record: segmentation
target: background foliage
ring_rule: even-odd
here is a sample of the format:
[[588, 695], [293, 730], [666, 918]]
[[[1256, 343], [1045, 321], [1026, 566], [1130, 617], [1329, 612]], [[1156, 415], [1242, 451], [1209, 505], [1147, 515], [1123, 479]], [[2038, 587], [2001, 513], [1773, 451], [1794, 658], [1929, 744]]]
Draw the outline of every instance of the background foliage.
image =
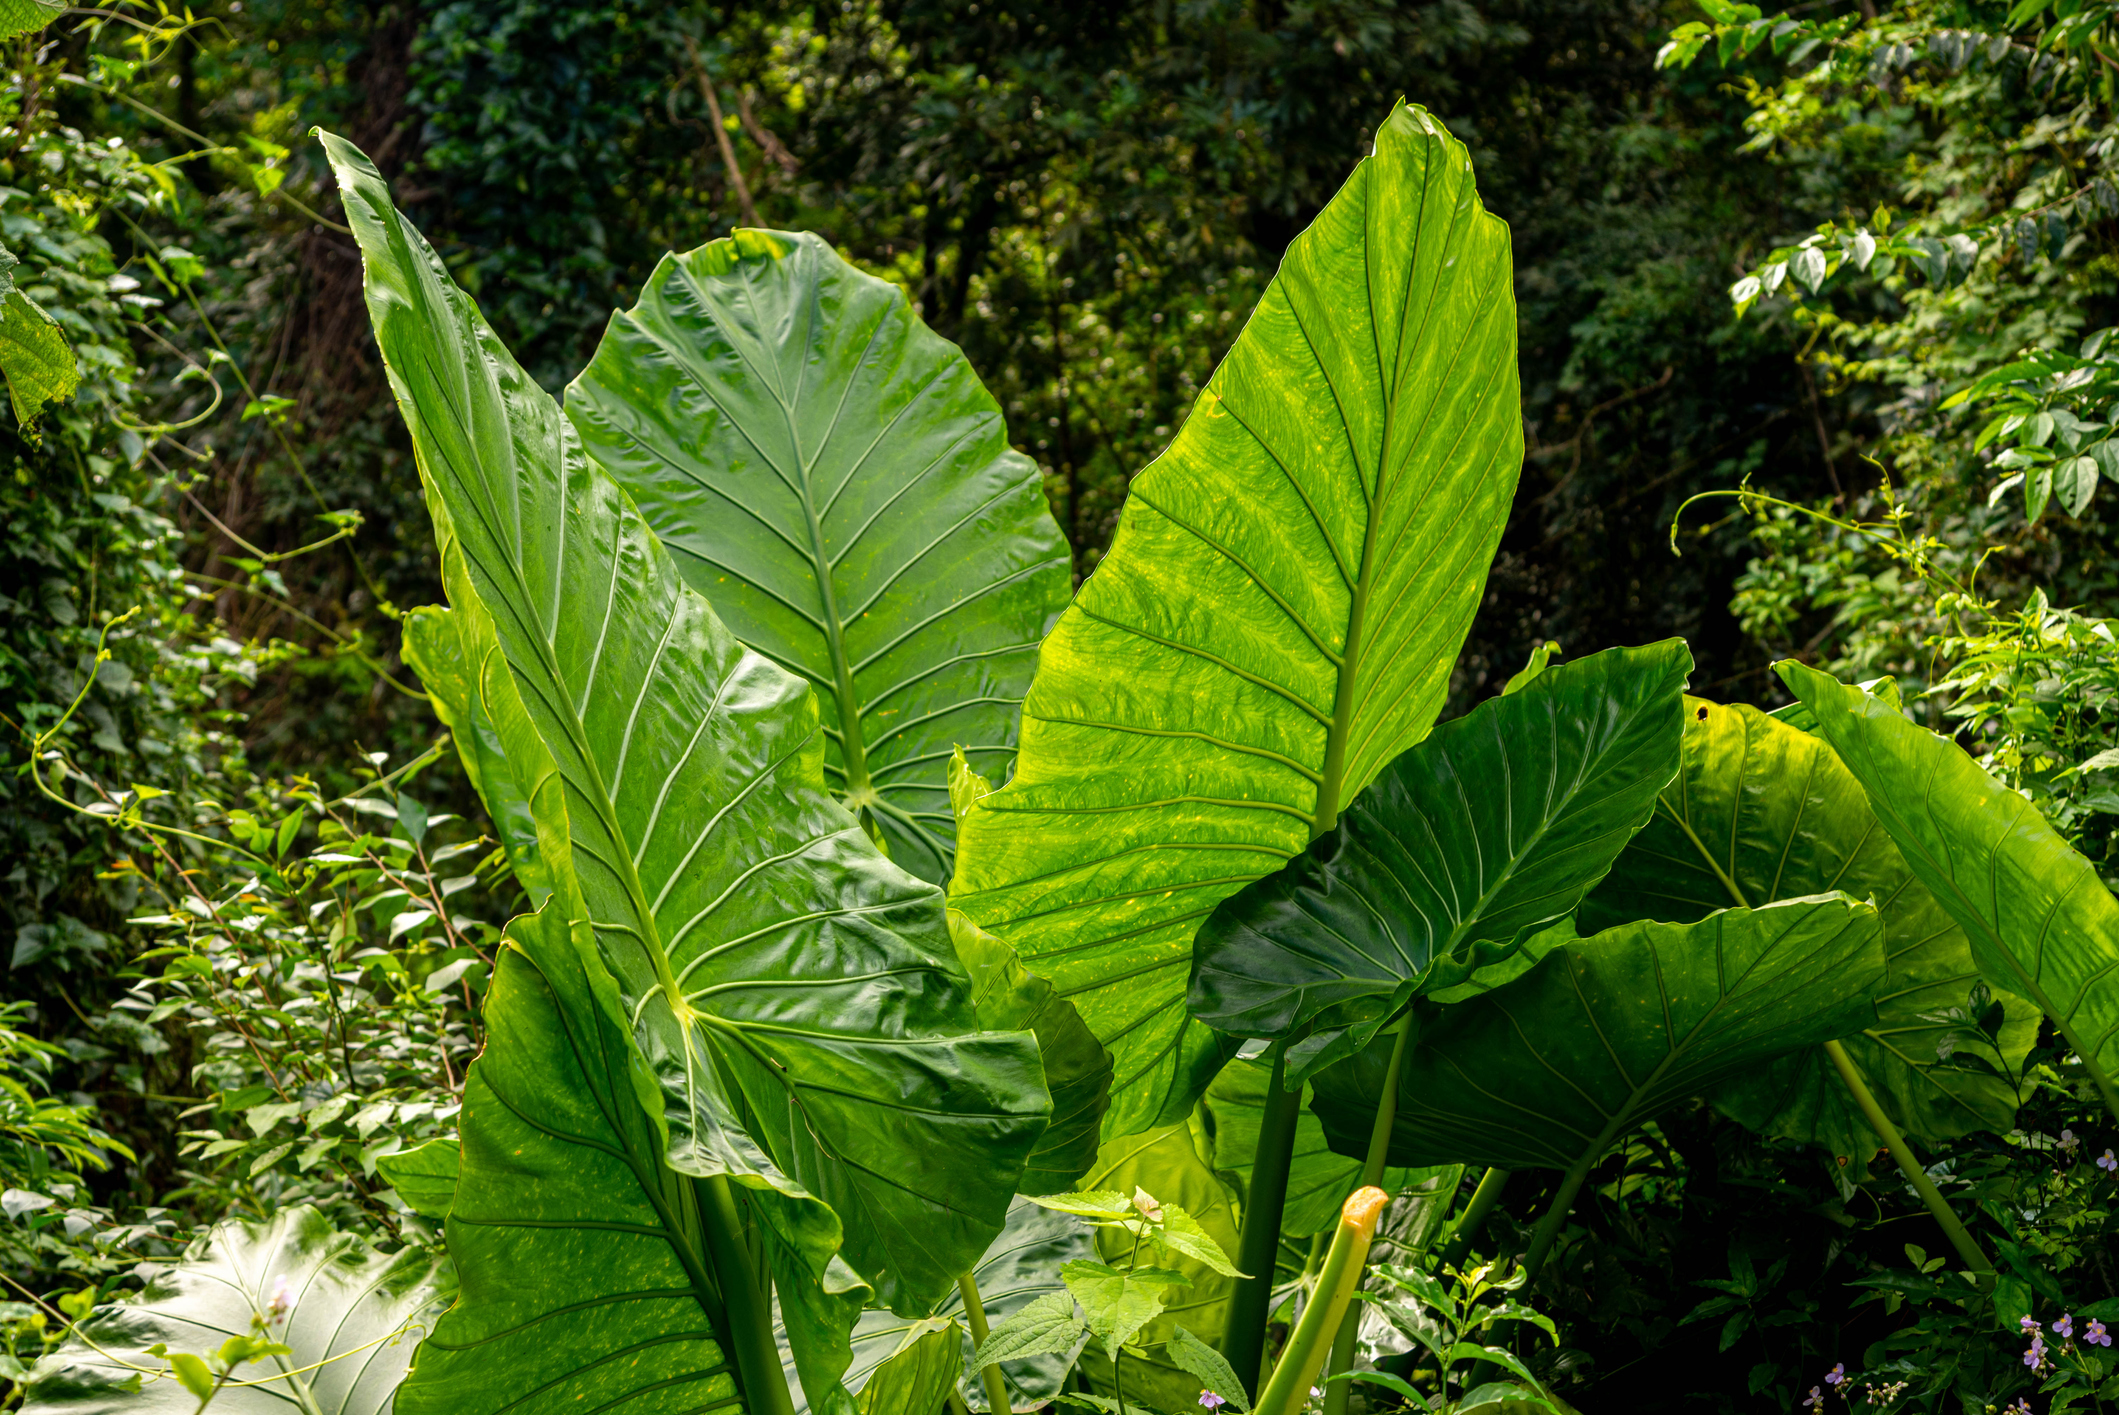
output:
[[[1453, 712], [1491, 695], [1540, 642], [1576, 651], [1685, 635], [1704, 697], [1777, 703], [1769, 661], [1794, 655], [1850, 679], [1892, 676], [1922, 719], [1953, 730], [2119, 884], [2113, 516], [2115, 283], [2114, 8], [2100, 1], [1864, 0], [1776, 11], [1634, 0], [1197, 0], [1193, 3], [309, 3], [219, 0], [183, 12], [126, 4], [0, 42], [0, 245], [78, 353], [81, 389], [30, 424], [0, 414], [0, 953], [10, 964], [0, 1016], [0, 1271], [38, 1292], [114, 1290], [205, 1222], [305, 1202], [380, 1242], [432, 1236], [376, 1170], [387, 1149], [451, 1131], [498, 927], [520, 904], [399, 646], [403, 610], [441, 598], [425, 507], [360, 302], [358, 258], [307, 130], [320, 122], [360, 144], [534, 377], [556, 391], [660, 258], [749, 223], [808, 230], [907, 292], [1001, 400], [1014, 445], [1035, 460], [1080, 576], [1104, 554], [1131, 476], [1163, 449], [1279, 262], [1401, 93], [1432, 108], [1471, 148], [1485, 202], [1514, 232], [1527, 468], [1453, 693]], [[2028, 1392], [2019, 1347], [1981, 1327], [1932, 1267], [1940, 1243], [1908, 1195], [1693, 1108], [1653, 1124], [1596, 1172], [1536, 1296], [1564, 1337], [1539, 1360], [1580, 1408], [1793, 1408], [1835, 1365], [1979, 1409]], [[1959, 1140], [1928, 1157], [2039, 1318], [2117, 1300], [2106, 1127], [2050, 1045], [2034, 1053], [2018, 1134]], [[51, 1332], [32, 1307], [0, 1305], [7, 1349], [32, 1360]], [[1525, 1178], [1494, 1222], [1501, 1241], [1539, 1197]]]

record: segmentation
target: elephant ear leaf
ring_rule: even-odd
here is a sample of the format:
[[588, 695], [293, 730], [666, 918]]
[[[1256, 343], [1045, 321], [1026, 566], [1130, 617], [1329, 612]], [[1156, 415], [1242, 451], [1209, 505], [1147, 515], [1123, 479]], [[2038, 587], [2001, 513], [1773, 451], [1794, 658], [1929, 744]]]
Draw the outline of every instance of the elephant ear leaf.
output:
[[1193, 933], [1223, 898], [1299, 855], [1382, 768], [1425, 735], [1438, 713], [1513, 495], [1522, 451], [1509, 233], [1479, 202], [1465, 148], [1424, 110], [1399, 103], [1376, 133], [1375, 149], [1285, 256], [1277, 276], [1167, 451], [1133, 481], [1112, 547], [1045, 642], [1025, 709], [1016, 776], [962, 820], [953, 901], [1071, 999], [1117, 1062], [1107, 1136], [1182, 1120], [1230, 1048], [1184, 1010]]
[[1189, 1007], [1196, 1018], [1233, 1035], [1298, 1040], [1287, 1058], [1292, 1080], [1360, 1049], [1415, 996], [1455, 986], [1510, 955], [1525, 938], [1569, 915], [1654, 810], [1658, 794], [1678, 771], [1683, 683], [1693, 663], [1682, 640], [1617, 650], [1550, 667], [1518, 688], [1443, 726], [1391, 763], [1343, 815], [1336, 830], [1281, 870], [1223, 901], [1195, 940]]
[[413, 1246], [386, 1256], [355, 1236], [337, 1232], [315, 1208], [304, 1205], [284, 1210], [268, 1221], [228, 1220], [197, 1240], [180, 1261], [157, 1266], [137, 1298], [97, 1308], [74, 1336], [39, 1361], [28, 1376], [25, 1411], [43, 1415], [192, 1415], [200, 1401], [172, 1378], [142, 1382], [139, 1372], [169, 1369], [150, 1347], [200, 1356], [215, 1355], [227, 1339], [251, 1335], [260, 1320], [269, 1339], [288, 1350], [237, 1367], [234, 1379], [254, 1383], [225, 1389], [212, 1402], [217, 1415], [259, 1415], [292, 1409], [391, 1411], [394, 1394], [423, 1339], [454, 1293], [453, 1274], [438, 1252]]
[[960, 351], [922, 324], [897, 286], [854, 269], [816, 235], [744, 230], [688, 253], [664, 256], [633, 308], [614, 315], [594, 358], [566, 392], [566, 407], [588, 453], [626, 490], [673, 556], [677, 570], [743, 642], [815, 686], [826, 744], [824, 774], [842, 799], [887, 840], [892, 860], [930, 882], [949, 878], [955, 831], [945, 787], [953, 743], [990, 775], [1001, 775], [1013, 754], [1019, 708], [1044, 630], [1069, 597], [1071, 557], [1047, 506], [1037, 465], [1009, 445], [1000, 409]]
[[835, 1254], [872, 1282], [883, 1305], [916, 1309], [940, 1297], [991, 1239], [1050, 1108], [1028, 1033], [979, 1033], [937, 889], [894, 868], [826, 789], [815, 701], [804, 683], [742, 646], [687, 585], [631, 500], [585, 457], [557, 406], [514, 362], [354, 147], [324, 137], [363, 256], [370, 313], [445, 547], [461, 557], [463, 590], [494, 631], [484, 677], [505, 678], [548, 762], [527, 772], [553, 904], [593, 945], [588, 994], [637, 1048], [651, 1120], [667, 1132], [666, 1162], [684, 1174], [727, 1179], [743, 1191], [792, 1285], [831, 1283]]
[[1866, 792], [1871, 807], [1915, 876], [1967, 935], [1978, 970], [1996, 988], [2022, 995], [2046, 1014], [2087, 1069], [2110, 1110], [2119, 1115], [2119, 1095], [2111, 1079], [2119, 1065], [2119, 993], [2107, 981], [2119, 967], [2119, 906], [2088, 860], [2068, 846], [2033, 805], [1985, 772], [1955, 743], [1915, 724], [1889, 703], [1800, 664], [1782, 661], [1775, 670], [1817, 718], [1817, 729]]
[[[1878, 904], [1889, 968], [1873, 1020], [1841, 1040], [1896, 1123], [1931, 1142], [1983, 1129], [2006, 1132], [2015, 1123], [2016, 1089], [2001, 1073], [2019, 1071], [2037, 1032], [2037, 1010], [2013, 995], [2002, 996], [2005, 1020], [1992, 1046], [1965, 1013], [1979, 975], [1965, 934], [1912, 874], [1856, 781], [1825, 741], [1747, 705], [1726, 706], [1687, 698], [1682, 771], [1662, 794], [1655, 814], [1581, 909], [1581, 925], [1593, 931], [1643, 917], [1688, 923], [1733, 904], [1755, 905], [1834, 889]], [[1708, 1097], [1721, 1110], [1762, 1133], [1818, 1144], [1853, 1166], [1882, 1148], [1825, 1054], [1812, 1049], [1781, 1056], [1723, 1084]]]
[[[1400, 1085], [1390, 1162], [1411, 1165], [1463, 1164], [1585, 1172], [1617, 1139], [1668, 1107], [1776, 1056], [1847, 1035], [1875, 1014], [1868, 992], [1886, 973], [1877, 910], [1838, 894], [1722, 911], [1690, 925], [1635, 922], [1556, 948], [1524, 976], [1465, 1001], [1427, 1012]], [[1390, 1049], [1379, 1043], [1317, 1078], [1315, 1108], [1336, 1150], [1360, 1155], [1367, 1145]]]

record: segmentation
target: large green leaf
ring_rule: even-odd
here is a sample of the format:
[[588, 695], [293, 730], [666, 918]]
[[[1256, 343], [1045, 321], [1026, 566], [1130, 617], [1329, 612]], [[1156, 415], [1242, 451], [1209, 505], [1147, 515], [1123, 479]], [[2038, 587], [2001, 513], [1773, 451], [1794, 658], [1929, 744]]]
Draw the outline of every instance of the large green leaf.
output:
[[[1184, 1208], [1224, 1252], [1232, 1255], [1238, 1248], [1238, 1219], [1228, 1188], [1199, 1157], [1189, 1121], [1108, 1141], [1083, 1184], [1084, 1190], [1131, 1192], [1140, 1187], [1158, 1201]], [[1191, 1280], [1190, 1288], [1170, 1296], [1161, 1315], [1147, 1325], [1137, 1340], [1151, 1349], [1147, 1359], [1126, 1358], [1123, 1375], [1129, 1405], [1137, 1401], [1155, 1410], [1182, 1412], [1196, 1409], [1201, 1380], [1170, 1359], [1162, 1347], [1179, 1326], [1211, 1342], [1223, 1331], [1233, 1280], [1192, 1258], [1172, 1254], [1168, 1263]], [[1078, 1368], [1094, 1390], [1108, 1397], [1112, 1390], [1113, 1364], [1099, 1342], [1091, 1342], [1079, 1358]], [[1128, 1261], [1134, 1241], [1118, 1228], [1099, 1229], [1098, 1242], [1106, 1264], [1119, 1265]]]
[[2050, 1016], [2073, 1050], [2091, 1067], [2109, 1106], [2119, 1111], [2111, 1079], [2119, 1070], [2119, 989], [2111, 981], [2119, 969], [2119, 906], [2088, 860], [2068, 846], [2034, 806], [1986, 773], [1957, 744], [1916, 725], [1888, 703], [1798, 663], [1775, 665], [1786, 685], [1816, 714], [1819, 732], [1866, 791], [1871, 806], [1912, 872], [1967, 935], [1978, 970], [1996, 987], [2022, 995]]
[[[1662, 794], [1653, 817], [1580, 910], [1581, 926], [1595, 931], [1641, 917], [1687, 923], [1720, 909], [1836, 890], [1875, 901], [1881, 915], [1889, 974], [1877, 995], [1877, 1015], [1843, 1040], [1890, 1117], [1912, 1133], [1935, 1141], [1979, 1129], [2007, 1131], [2016, 1116], [2016, 1089], [1990, 1072], [1961, 1064], [1985, 1049], [1967, 1043], [1967, 998], [1978, 977], [1965, 936], [1912, 874], [1871, 810], [1861, 787], [1824, 741], [1746, 705], [1724, 706], [1687, 698], [1682, 771]], [[1849, 1163], [1862, 1163], [1881, 1147], [1823, 1050], [1812, 1048], [1754, 1068], [1717, 1089], [1710, 1098], [1723, 1110], [1764, 1133], [1816, 1143]], [[1982, 1058], [2018, 1070], [2037, 1032], [2037, 1010], [2009, 995], [2000, 1054]]]
[[945, 776], [956, 743], [991, 777], [1005, 773], [1041, 635], [1070, 592], [1070, 554], [1048, 510], [1036, 464], [1009, 446], [1000, 410], [959, 350], [922, 324], [897, 286], [855, 270], [814, 235], [747, 230], [659, 263], [634, 308], [614, 315], [594, 358], [566, 393], [566, 408], [588, 451], [631, 496], [691, 584], [744, 643], [815, 685], [827, 746], [825, 773], [849, 804], [880, 828], [897, 863], [934, 883], [948, 879], [955, 840]]
[[[1591, 1163], [1625, 1133], [1670, 1106], [1771, 1058], [1849, 1034], [1874, 1014], [1869, 990], [1885, 976], [1881, 923], [1873, 906], [1833, 894], [1720, 912], [1690, 925], [1636, 922], [1557, 947], [1523, 977], [1465, 1001], [1427, 1012], [1402, 1081], [1389, 1158], [1395, 1163], [1567, 1169]], [[1314, 1106], [1334, 1146], [1344, 1154], [1365, 1152], [1389, 1050], [1380, 1043], [1319, 1075]]]
[[1678, 771], [1682, 688], [1693, 663], [1682, 640], [1614, 650], [1548, 668], [1516, 691], [1488, 700], [1401, 755], [1346, 809], [1336, 830], [1279, 871], [1223, 901], [1196, 938], [1189, 1003], [1193, 1016], [1219, 1030], [1245, 1036], [1298, 1040], [1289, 1053], [1289, 1077], [1298, 1079], [1363, 1046], [1416, 995], [1450, 987], [1508, 956], [1523, 939], [1571, 913], [1654, 810], [1658, 793]]
[[1522, 449], [1508, 228], [1480, 206], [1465, 149], [1423, 110], [1400, 103], [1377, 132], [1374, 153], [1286, 254], [1276, 278], [1166, 453], [1133, 481], [1112, 548], [1045, 643], [1025, 710], [1016, 777], [963, 820], [953, 901], [1055, 983], [1116, 1057], [1109, 1135], [1180, 1120], [1229, 1052], [1225, 1040], [1186, 1017], [1184, 997], [1194, 931], [1226, 895], [1294, 858], [1386, 764], [1424, 736], [1439, 710], [1513, 495]]
[[[1335, 1153], [1327, 1143], [1321, 1123], [1308, 1109], [1309, 1094], [1306, 1086], [1295, 1134], [1282, 1223], [1283, 1240], [1305, 1239], [1335, 1227], [1344, 1201], [1358, 1187], [1362, 1161]], [[1249, 1193], [1251, 1171], [1271, 1073], [1271, 1063], [1262, 1057], [1231, 1061], [1209, 1085], [1202, 1106], [1211, 1123], [1212, 1165], [1239, 1194]], [[1440, 1169], [1388, 1168], [1380, 1186], [1393, 1194], [1438, 1174]]]
[[[337, 1233], [317, 1210], [304, 1204], [281, 1212], [267, 1222], [229, 1219], [195, 1242], [180, 1261], [157, 1266], [139, 1297], [98, 1308], [76, 1336], [37, 1363], [27, 1380], [25, 1415], [193, 1415], [200, 1404], [147, 1348], [161, 1343], [170, 1351], [210, 1357], [228, 1338], [248, 1336], [263, 1316], [270, 1336], [292, 1352], [237, 1366], [230, 1385], [213, 1402], [214, 1415], [252, 1415], [289, 1410], [387, 1412], [413, 1354], [454, 1289], [449, 1269], [437, 1252], [414, 1247], [386, 1256], [352, 1235]], [[274, 1298], [284, 1293], [284, 1316], [274, 1320]]]
[[462, 559], [464, 592], [490, 619], [505, 674], [550, 760], [534, 791], [541, 854], [567, 918], [586, 924], [608, 976], [592, 993], [628, 1032], [661, 1096], [645, 1096], [676, 1169], [741, 1185], [799, 1281], [821, 1281], [838, 1250], [893, 1309], [918, 1309], [940, 1297], [997, 1232], [1022, 1165], [1050, 1112], [1033, 1040], [1027, 1033], [977, 1033], [965, 975], [949, 944], [940, 892], [890, 865], [824, 787], [816, 706], [804, 683], [743, 648], [685, 584], [636, 507], [584, 455], [555, 403], [515, 364], [355, 148], [326, 136], [347, 214], [364, 254], [368, 306], [438, 525]]
[[593, 940], [577, 938], [558, 898], [539, 914], [514, 920], [486, 1003], [487, 1045], [470, 1069], [462, 1115], [460, 1175], [445, 1228], [461, 1280], [461, 1298], [435, 1327], [398, 1402], [401, 1415], [546, 1415], [625, 1399], [642, 1411], [680, 1412], [738, 1399], [735, 1370], [725, 1353], [723, 1300], [700, 1234], [698, 1182], [666, 1167], [660, 1134], [636, 1099], [630, 1041], [592, 997]]

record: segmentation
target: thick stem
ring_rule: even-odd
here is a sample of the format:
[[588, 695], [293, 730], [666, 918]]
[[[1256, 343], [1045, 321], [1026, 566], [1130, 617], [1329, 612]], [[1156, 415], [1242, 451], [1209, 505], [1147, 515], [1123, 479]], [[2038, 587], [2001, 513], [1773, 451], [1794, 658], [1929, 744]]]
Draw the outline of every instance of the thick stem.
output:
[[1356, 1191], [1343, 1203], [1340, 1219], [1314, 1296], [1302, 1315], [1257, 1403], [1255, 1415], [1292, 1415], [1302, 1407], [1324, 1359], [1327, 1336], [1340, 1325], [1360, 1279], [1361, 1270], [1389, 1195], [1370, 1186]]
[[1121, 1365], [1125, 1349], [1121, 1345], [1114, 1354], [1113, 1361], [1114, 1391], [1114, 1404], [1116, 1408], [1116, 1415], [1125, 1415], [1126, 1410], [1123, 1398]]
[[[967, 1271], [959, 1277], [958, 1284], [976, 1351], [988, 1339], [989, 1327], [973, 1274]], [[980, 1367], [980, 1376], [992, 1415], [1008, 1415], [1012, 1408], [1000, 1366], [995, 1363]]]
[[1222, 1351], [1250, 1394], [1256, 1396], [1262, 1376], [1266, 1331], [1295, 1132], [1300, 1113], [1301, 1091], [1286, 1091], [1284, 1050], [1275, 1054], [1253, 1159], [1251, 1179], [1242, 1216], [1237, 1264], [1245, 1276], [1236, 1281], [1229, 1305]]
[[1601, 1152], [1601, 1147], [1591, 1147], [1565, 1175], [1559, 1190], [1545, 1213], [1541, 1216], [1521, 1263], [1527, 1282], [1535, 1279], [1561, 1228], [1576, 1196]]
[[793, 1405], [773, 1334], [769, 1295], [745, 1244], [729, 1181], [723, 1174], [695, 1181], [707, 1250], [718, 1276], [731, 1337], [730, 1342], [746, 1410], [752, 1415], [793, 1415]]
[[[1409, 1013], [1401, 1022], [1373, 1122], [1371, 1136], [1360, 1179], [1361, 1187], [1379, 1186], [1387, 1166], [1388, 1153], [1396, 1115], [1400, 1083], [1418, 1026]], [[1351, 1303], [1340, 1324], [1326, 1367], [1324, 1415], [1345, 1415], [1351, 1387], [1350, 1381], [1330, 1382], [1329, 1377], [1351, 1369], [1361, 1320], [1360, 1304]]]
[[1824, 1043], [1825, 1050], [1873, 1130], [1879, 1134], [1908, 1182], [1913, 1186], [1969, 1270], [1991, 1277], [1995, 1268], [1955, 1214], [1940, 1191], [1911, 1152], [1900, 1131], [1880, 1107], [1853, 1060], [1837, 1040]]
[[1488, 1168], [1476, 1188], [1443, 1253], [1443, 1262], [1460, 1266], [1488, 1217], [1496, 1206], [1512, 1172], [1498, 1168]]

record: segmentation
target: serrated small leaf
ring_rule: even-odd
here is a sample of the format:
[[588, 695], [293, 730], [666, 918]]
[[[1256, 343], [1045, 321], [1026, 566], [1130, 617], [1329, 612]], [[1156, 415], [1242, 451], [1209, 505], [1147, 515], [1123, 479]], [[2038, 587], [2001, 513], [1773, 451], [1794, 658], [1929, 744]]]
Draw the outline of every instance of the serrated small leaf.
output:
[[1040, 1296], [991, 1330], [972, 1356], [971, 1365], [978, 1367], [1045, 1354], [1064, 1354], [1072, 1351], [1089, 1325], [1076, 1315], [1076, 1300], [1070, 1291]]

